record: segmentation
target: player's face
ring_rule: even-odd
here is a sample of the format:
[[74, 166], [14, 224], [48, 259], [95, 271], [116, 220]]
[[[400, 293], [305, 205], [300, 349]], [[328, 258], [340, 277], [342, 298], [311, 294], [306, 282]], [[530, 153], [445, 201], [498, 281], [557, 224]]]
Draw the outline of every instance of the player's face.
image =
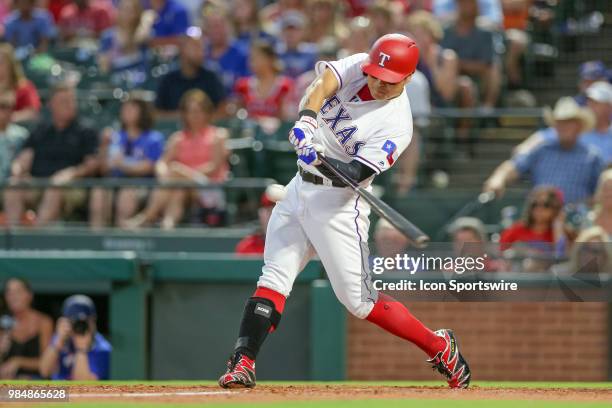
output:
[[368, 74], [367, 79], [367, 83], [371, 93], [374, 98], [378, 100], [387, 100], [392, 99], [398, 96], [402, 93], [405, 86], [409, 79], [407, 78], [400, 82], [395, 84], [383, 81]]

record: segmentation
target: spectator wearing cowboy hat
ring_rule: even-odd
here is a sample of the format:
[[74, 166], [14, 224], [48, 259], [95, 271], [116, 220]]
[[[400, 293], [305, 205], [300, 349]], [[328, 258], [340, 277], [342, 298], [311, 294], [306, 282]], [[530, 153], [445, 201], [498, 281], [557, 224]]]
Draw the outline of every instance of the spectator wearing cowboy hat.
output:
[[527, 149], [521, 149], [509, 160], [504, 161], [485, 182], [483, 190], [498, 195], [502, 194], [507, 186], [521, 177], [528, 175], [534, 187], [545, 185], [553, 186], [562, 191], [567, 203], [576, 203], [589, 199], [594, 193], [599, 175], [604, 168], [605, 162], [603, 158], [595, 148], [578, 142], [580, 135], [593, 127], [595, 120], [590, 110], [580, 107], [572, 97], [562, 97], [557, 102], [554, 109], [547, 108], [545, 112], [545, 121], [550, 127], [540, 132], [539, 140]]

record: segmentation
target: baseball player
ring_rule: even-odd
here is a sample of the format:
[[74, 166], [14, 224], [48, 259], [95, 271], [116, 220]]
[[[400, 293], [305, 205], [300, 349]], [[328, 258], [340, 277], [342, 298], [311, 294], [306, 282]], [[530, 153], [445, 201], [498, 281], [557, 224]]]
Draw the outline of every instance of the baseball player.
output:
[[301, 101], [299, 118], [290, 132], [289, 139], [297, 150], [299, 171], [288, 185], [285, 198], [275, 205], [267, 229], [262, 274], [252, 297], [247, 300], [234, 352], [228, 361], [226, 373], [220, 377], [219, 384], [225, 388], [255, 387], [255, 359], [268, 333], [278, 328], [285, 304], [297, 275], [316, 253], [322, 262], [337, 298], [356, 317], [370, 321], [391, 333], [415, 344], [429, 356], [428, 362], [445, 376], [451, 388], [466, 388], [470, 381], [470, 369], [460, 353], [452, 330], [443, 329], [433, 332], [413, 316], [406, 307], [391, 297], [372, 289], [368, 260], [369, 205], [323, 166], [317, 158], [322, 154], [337, 167], [364, 186], [369, 186], [375, 176], [390, 168], [410, 142], [413, 130], [411, 112], [405, 86], [415, 71], [418, 58], [418, 48], [411, 38], [398, 34], [388, 34], [377, 40], [368, 54], [359, 53], [337, 61], [316, 63], [317, 77], [306, 91]]

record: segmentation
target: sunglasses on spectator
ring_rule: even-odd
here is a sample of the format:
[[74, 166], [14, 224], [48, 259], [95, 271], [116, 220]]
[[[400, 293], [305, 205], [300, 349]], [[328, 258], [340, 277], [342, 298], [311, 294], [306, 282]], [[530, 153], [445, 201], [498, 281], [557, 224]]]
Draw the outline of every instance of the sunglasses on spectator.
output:
[[545, 208], [554, 209], [558, 208], [558, 204], [552, 201], [548, 200], [546, 201], [542, 201], [544, 202], [537, 201], [532, 204], [532, 208], [542, 207]]
[[14, 105], [10, 103], [7, 102], [5, 103], [0, 102], [0, 109], [5, 110], [12, 110], [14, 107]]

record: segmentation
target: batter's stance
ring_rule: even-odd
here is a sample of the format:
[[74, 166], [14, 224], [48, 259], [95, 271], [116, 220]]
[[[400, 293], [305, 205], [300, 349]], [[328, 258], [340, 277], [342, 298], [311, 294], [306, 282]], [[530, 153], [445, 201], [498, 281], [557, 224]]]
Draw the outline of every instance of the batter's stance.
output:
[[413, 127], [410, 107], [405, 88], [416, 68], [419, 52], [414, 40], [399, 34], [388, 34], [377, 40], [368, 54], [361, 53], [333, 62], [318, 62], [317, 67], [318, 77], [308, 88], [300, 104], [299, 118], [290, 132], [289, 139], [296, 148], [299, 172], [288, 185], [285, 199], [276, 204], [267, 228], [263, 269], [255, 292], [246, 304], [234, 352], [227, 364], [227, 371], [219, 380], [220, 386], [227, 388], [255, 386], [255, 359], [268, 334], [278, 327], [285, 304], [297, 276], [315, 253], [322, 261], [337, 298], [356, 317], [372, 322], [389, 332], [415, 344], [429, 356], [428, 362], [446, 377], [450, 388], [466, 388], [470, 383], [470, 369], [460, 353], [452, 331], [443, 329], [433, 332], [413, 316], [405, 306], [389, 296], [375, 291], [370, 284], [368, 257], [369, 206], [321, 165], [317, 155], [323, 153], [338, 168], [365, 186], [369, 186], [375, 176], [390, 168], [411, 141]]

